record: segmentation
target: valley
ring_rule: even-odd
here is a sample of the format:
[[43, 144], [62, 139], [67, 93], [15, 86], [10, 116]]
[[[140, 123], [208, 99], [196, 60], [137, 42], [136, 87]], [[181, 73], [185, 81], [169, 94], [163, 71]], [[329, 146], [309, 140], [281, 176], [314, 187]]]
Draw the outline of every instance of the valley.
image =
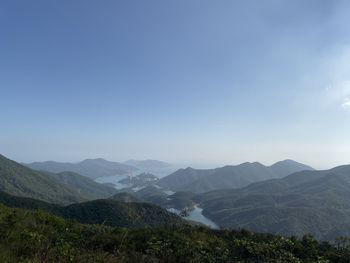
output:
[[[341, 166], [328, 170], [316, 170], [308, 166], [289, 160], [283, 161], [271, 166], [266, 166], [256, 163], [246, 163], [239, 165], [206, 170], [182, 169], [162, 178], [146, 172], [141, 172], [134, 174], [101, 176], [94, 179], [90, 176], [82, 175], [72, 171], [66, 171], [57, 173], [41, 170], [35, 171], [0, 155], [0, 203], [13, 209], [28, 211], [39, 211], [87, 225], [133, 229], [157, 229], [170, 227], [178, 229], [189, 228], [200, 232], [202, 228], [214, 231], [250, 231], [245, 233], [264, 233], [287, 239], [292, 237], [302, 241], [310, 233], [316, 240], [334, 242], [342, 236], [350, 236], [349, 222], [350, 218], [350, 166]], [[52, 186], [65, 190], [53, 200]], [[252, 179], [254, 182], [242, 187], [247, 181]], [[98, 169], [99, 163], [91, 169]], [[193, 191], [188, 187], [193, 183]], [[215, 189], [206, 192], [203, 189]], [[206, 188], [198, 188], [199, 184]]]
[[[265, 232], [288, 236], [294, 235], [300, 237], [309, 233], [321, 240], [333, 240], [344, 233], [348, 233], [347, 223], [350, 218], [350, 210], [347, 205], [350, 200], [350, 171], [349, 166], [342, 166], [322, 171], [315, 170], [309, 166], [289, 160], [284, 160], [270, 166], [265, 166], [259, 163], [245, 163], [234, 166], [226, 166], [221, 168], [201, 170], [191, 168], [181, 169], [167, 176], [160, 178], [150, 173], [141, 172], [135, 174], [102, 176], [94, 179], [95, 183], [89, 182], [89, 188], [85, 190], [89, 178], [75, 174], [71, 171], [57, 174], [48, 175], [64, 183], [73, 192], [79, 190], [74, 196], [80, 200], [92, 200], [98, 198], [110, 198], [124, 202], [130, 202], [149, 203], [163, 208], [185, 219], [189, 222], [196, 222], [213, 228], [232, 229], [246, 229], [258, 232]], [[98, 169], [101, 159], [98, 161], [93, 169]], [[97, 194], [97, 186], [102, 190]]]

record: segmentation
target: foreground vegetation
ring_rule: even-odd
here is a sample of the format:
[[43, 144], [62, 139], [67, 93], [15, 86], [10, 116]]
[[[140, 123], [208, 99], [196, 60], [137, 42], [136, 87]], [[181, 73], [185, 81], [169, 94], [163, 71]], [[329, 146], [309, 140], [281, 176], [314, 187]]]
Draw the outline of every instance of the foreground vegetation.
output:
[[287, 239], [282, 237], [268, 234], [256, 234], [246, 231], [216, 231], [201, 227], [192, 227], [188, 226], [151, 229], [152, 228], [138, 229], [114, 228], [98, 225], [84, 225], [43, 212], [39, 211], [34, 212], [21, 209], [10, 208], [0, 205], [0, 262], [324, 262], [350, 262], [350, 256], [349, 243], [347, 239], [340, 239], [337, 244], [319, 243], [309, 235], [301, 239], [291, 238]]

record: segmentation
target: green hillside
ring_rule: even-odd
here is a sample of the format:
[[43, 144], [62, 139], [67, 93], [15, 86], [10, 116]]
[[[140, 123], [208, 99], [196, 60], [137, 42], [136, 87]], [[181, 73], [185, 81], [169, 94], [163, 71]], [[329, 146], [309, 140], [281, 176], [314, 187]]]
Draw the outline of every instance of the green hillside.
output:
[[72, 172], [62, 172], [57, 174], [51, 173], [46, 173], [51, 176], [57, 180], [69, 186], [79, 192], [79, 194], [86, 198], [90, 200], [94, 199], [107, 198], [115, 194], [116, 193], [116, 189], [110, 186], [98, 183], [91, 179], [85, 176]]
[[103, 199], [80, 203], [64, 206], [48, 203], [30, 198], [12, 196], [6, 193], [0, 191], [0, 203], [1, 203], [9, 207], [33, 210], [42, 210], [66, 218], [73, 219], [81, 223], [92, 224], [101, 224], [111, 226], [125, 227], [132, 228], [168, 226], [183, 225], [187, 224], [186, 221], [174, 214], [169, 212], [165, 209], [152, 204], [142, 203], [130, 203], [122, 202], [110, 199]]
[[149, 227], [170, 226], [187, 224], [183, 219], [174, 214], [167, 211], [163, 208], [151, 204], [143, 203], [129, 203], [121, 202], [110, 199], [109, 200], [101, 199], [78, 204], [73, 204], [63, 208], [61, 213], [64, 217], [77, 220], [79, 222], [89, 224], [101, 224], [106, 225], [132, 228]]
[[322, 171], [305, 171], [296, 173], [281, 179], [276, 179], [252, 184], [242, 189], [220, 190], [198, 195], [192, 198], [204, 208], [203, 213], [222, 227], [231, 228], [246, 228], [254, 231], [275, 233], [285, 235], [294, 235], [301, 236], [307, 233], [313, 234], [316, 238], [330, 240], [335, 238], [341, 233], [349, 233], [350, 211], [350, 166], [341, 166], [330, 170]]
[[31, 198], [25, 197], [20, 197], [14, 196], [4, 192], [0, 191], [0, 203], [13, 208], [21, 208], [31, 210], [41, 210], [52, 213], [56, 214], [60, 214], [61, 212], [62, 206], [55, 204], [49, 203]]
[[148, 186], [136, 192], [121, 192], [111, 197], [112, 199], [124, 202], [143, 202], [152, 203], [165, 208], [173, 208], [181, 210], [186, 207], [189, 208], [194, 207], [195, 203], [193, 200], [196, 194], [188, 192], [178, 192], [171, 195], [167, 195], [161, 190], [153, 186]]
[[16, 196], [29, 197], [53, 203], [68, 204], [83, 201], [84, 199], [77, 191], [70, 187], [47, 175], [37, 171], [32, 170], [9, 159], [1, 155], [0, 156], [0, 190]]

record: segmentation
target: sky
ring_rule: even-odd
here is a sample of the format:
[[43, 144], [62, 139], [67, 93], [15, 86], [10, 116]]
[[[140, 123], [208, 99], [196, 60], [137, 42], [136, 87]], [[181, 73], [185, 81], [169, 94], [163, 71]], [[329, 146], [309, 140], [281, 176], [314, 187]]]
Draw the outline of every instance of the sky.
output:
[[0, 153], [17, 161], [25, 162], [51, 160], [62, 161], [77, 161], [87, 158], [101, 157], [116, 161], [131, 159], [156, 159], [177, 163], [190, 163], [195, 166], [234, 164], [247, 161], [257, 161], [267, 164], [288, 158], [303, 162], [320, 169], [350, 163], [350, 30], [350, 1], [307, 0], [236, 0], [178, 0], [118, 1], [64, 0], [58, 1], [36, 0], [1, 0], [0, 5]]

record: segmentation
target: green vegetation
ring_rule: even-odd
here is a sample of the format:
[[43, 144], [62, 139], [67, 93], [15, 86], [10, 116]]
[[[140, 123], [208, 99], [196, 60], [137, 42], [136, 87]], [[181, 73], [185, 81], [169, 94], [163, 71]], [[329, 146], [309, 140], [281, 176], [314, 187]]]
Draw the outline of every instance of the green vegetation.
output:
[[85, 176], [72, 172], [64, 172], [55, 174], [46, 172], [48, 175], [65, 184], [75, 189], [82, 196], [86, 199], [90, 200], [102, 198], [107, 198], [115, 194], [117, 191], [116, 189], [110, 186], [98, 183], [91, 179]]
[[[196, 203], [192, 200], [195, 198], [196, 194], [188, 192], [177, 192], [171, 195], [165, 194], [163, 190], [159, 189], [154, 186], [148, 186], [136, 192], [121, 192], [111, 197], [112, 199], [124, 202], [143, 202], [152, 203], [165, 208], [174, 208], [180, 210], [184, 208], [189, 208], [193, 207]], [[121, 191], [126, 191], [126, 189], [122, 189]]]
[[93, 224], [102, 224], [112, 226], [126, 227], [131, 228], [152, 227], [180, 225], [188, 224], [187, 222], [176, 215], [167, 211], [167, 210], [156, 205], [144, 203], [130, 203], [120, 202], [109, 199], [110, 200], [101, 199], [78, 204], [69, 205], [61, 210], [61, 215], [67, 218], [74, 219], [82, 223]]
[[59, 214], [59, 212], [62, 208], [62, 206], [55, 204], [49, 203], [42, 201], [30, 198], [13, 196], [4, 192], [0, 191], [0, 203], [13, 208], [20, 208], [32, 210], [41, 210], [56, 214]]
[[[285, 236], [294, 235], [300, 237], [309, 233], [319, 240], [333, 240], [339, 236], [350, 236], [350, 165], [344, 165], [329, 170], [319, 171], [312, 170], [298, 172], [280, 179], [273, 179], [255, 183], [239, 189], [223, 189], [200, 194], [196, 194], [189, 192], [177, 192], [171, 195], [164, 194], [163, 190], [150, 186], [134, 193], [137, 198], [143, 201], [152, 203], [167, 208], [175, 208], [179, 210], [191, 208], [194, 204], [198, 204], [203, 210], [203, 215], [209, 218], [222, 228], [235, 229], [245, 228], [251, 231], [277, 234]], [[281, 163], [277, 163], [275, 168], [281, 170]]]
[[[10, 207], [18, 208], [22, 208], [34, 210], [39, 209], [62, 217], [74, 219], [82, 223], [95, 224], [101, 224], [113, 226], [139, 228], [142, 227], [155, 227], [163, 225], [180, 225], [187, 224], [184, 220], [174, 214], [169, 212], [164, 209], [152, 204], [138, 203], [134, 202], [128, 203], [109, 199], [93, 200], [95, 201], [77, 203], [66, 206], [62, 206], [73, 202], [73, 200], [80, 201], [84, 199], [78, 197], [92, 198], [94, 194], [97, 195], [109, 195], [114, 189], [110, 190], [110, 187], [98, 184], [94, 182], [90, 179], [70, 172], [66, 172], [59, 174], [50, 174], [34, 171], [4, 157], [0, 156], [0, 202]], [[77, 190], [70, 190], [72, 186]]]
[[245, 228], [253, 231], [274, 233], [288, 236], [292, 235], [301, 236], [309, 232], [319, 240], [333, 240], [340, 235], [350, 236], [350, 165], [337, 167], [333, 169], [324, 171], [305, 171], [296, 173], [281, 179], [275, 179], [252, 184], [241, 189], [220, 190], [198, 195], [193, 198], [204, 209], [203, 214], [224, 228]]
[[[159, 205], [161, 205], [166, 199], [168, 195], [162, 190], [157, 188], [157, 187], [150, 185], [152, 186], [148, 186], [132, 194], [135, 196], [139, 199], [143, 201], [153, 203]], [[123, 190], [124, 189], [120, 190], [123, 191]]]
[[10, 209], [0, 204], [0, 262], [79, 262], [125, 262], [153, 262], [167, 262], [171, 263], [186, 262], [200, 263], [213, 262], [338, 262], [350, 262], [350, 239], [343, 238], [333, 245], [324, 242], [320, 243], [310, 236], [305, 236], [301, 239], [280, 237], [269, 234], [255, 234], [244, 230], [240, 231], [212, 230], [202, 227], [192, 227], [188, 226], [176, 227], [167, 227], [155, 229], [136, 229], [114, 228], [98, 225], [84, 225], [39, 211], [31, 212], [20, 209]]
[[81, 223], [94, 224], [100, 224], [112, 226], [135, 228], [148, 227], [155, 227], [167, 225], [171, 226], [188, 224], [187, 222], [176, 215], [167, 211], [166, 209], [151, 204], [141, 203], [127, 203], [109, 199], [104, 199], [74, 204], [67, 206], [62, 206], [41, 201], [29, 198], [16, 197], [0, 191], [0, 203], [13, 208], [21, 208], [33, 210], [42, 210], [66, 218], [74, 219]]
[[29, 197], [53, 203], [68, 204], [83, 201], [84, 199], [76, 190], [60, 182], [54, 178], [40, 172], [35, 171], [8, 159], [1, 155], [0, 156], [0, 190], [16, 196]]

